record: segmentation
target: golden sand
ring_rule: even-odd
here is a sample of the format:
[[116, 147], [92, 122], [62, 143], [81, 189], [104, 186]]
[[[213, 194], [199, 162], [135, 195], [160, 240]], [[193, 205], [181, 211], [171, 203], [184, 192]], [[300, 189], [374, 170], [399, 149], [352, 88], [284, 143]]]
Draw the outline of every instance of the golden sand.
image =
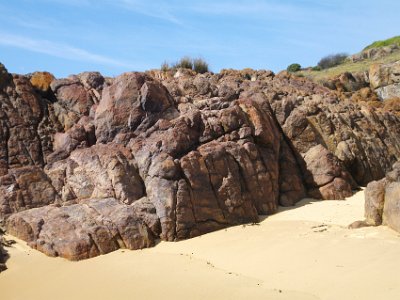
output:
[[28, 247], [21, 241], [8, 250], [11, 257], [7, 262], [8, 270], [0, 274], [0, 299], [9, 300], [64, 300], [74, 300], [171, 299], [288, 299], [292, 300], [325, 299], [340, 300], [349, 299], [396, 299], [400, 297], [400, 235], [385, 227], [372, 227], [348, 230], [347, 226], [354, 221], [363, 219], [363, 191], [344, 201], [314, 201], [306, 198], [293, 208], [283, 209], [278, 213], [265, 219], [258, 225], [237, 226], [185, 241], [174, 243], [161, 242], [154, 248], [136, 251], [122, 250], [81, 262], [70, 262], [60, 258], [50, 258]]

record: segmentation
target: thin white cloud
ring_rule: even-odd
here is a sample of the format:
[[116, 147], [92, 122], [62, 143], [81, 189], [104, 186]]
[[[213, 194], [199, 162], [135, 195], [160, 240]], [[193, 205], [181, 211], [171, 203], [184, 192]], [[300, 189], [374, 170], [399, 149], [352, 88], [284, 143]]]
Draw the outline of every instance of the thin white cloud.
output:
[[[238, 1], [232, 4], [232, 1], [210, 1], [198, 2], [191, 4], [188, 8], [193, 11], [206, 14], [230, 15], [267, 14], [275, 13], [284, 14], [295, 13], [296, 11], [295, 7], [291, 5], [286, 4], [262, 1], [256, 0], [251, 1]], [[267, 17], [269, 15], [264, 15]]]
[[103, 64], [116, 67], [134, 68], [135, 67], [128, 63], [110, 58], [109, 57], [93, 53], [80, 48], [74, 47], [66, 44], [56, 43], [51, 41], [45, 40], [34, 39], [22, 36], [0, 32], [0, 45], [14, 47], [24, 49], [30, 51], [49, 55], [65, 59]]
[[64, 5], [85, 7], [92, 6], [110, 6], [118, 7], [122, 9], [128, 10], [134, 13], [139, 14], [153, 18], [159, 19], [173, 23], [178, 25], [182, 25], [182, 22], [170, 11], [173, 11], [175, 6], [170, 3], [165, 1], [155, 0], [150, 1], [144, 0], [40, 0], [38, 1], [51, 2]]
[[115, 0], [111, 2], [116, 4], [123, 8], [127, 9], [136, 13], [155, 18], [161, 19], [175, 24], [182, 25], [182, 23], [171, 11], [174, 6], [169, 3], [163, 1], [159, 1], [155, 0], [151, 1], [133, 0]]

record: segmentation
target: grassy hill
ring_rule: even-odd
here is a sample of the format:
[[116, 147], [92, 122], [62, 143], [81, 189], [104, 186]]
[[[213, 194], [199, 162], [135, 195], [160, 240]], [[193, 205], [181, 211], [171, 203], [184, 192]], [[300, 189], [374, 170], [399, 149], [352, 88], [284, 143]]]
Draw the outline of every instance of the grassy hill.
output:
[[[400, 51], [396, 51], [378, 59], [366, 59], [354, 62], [350, 59], [346, 59], [343, 63], [335, 67], [330, 68], [318, 71], [309, 69], [300, 71], [295, 74], [307, 77], [315, 81], [322, 81], [326, 79], [331, 78], [346, 72], [356, 73], [361, 72], [368, 71], [372, 64], [381, 63], [385, 63], [383, 64], [394, 62], [400, 60]], [[376, 41], [364, 48], [363, 51], [369, 50], [373, 48], [378, 48], [386, 46], [393, 44], [398, 44], [400, 47], [400, 35], [386, 40]]]
[[394, 44], [396, 44], [400, 46], [400, 36], [396, 36], [385, 40], [376, 41], [364, 48], [363, 51], [368, 50], [374, 48], [378, 48], [391, 45]]
[[368, 71], [372, 64], [381, 63], [389, 63], [394, 62], [400, 60], [400, 50], [391, 54], [376, 60], [368, 59], [356, 62], [352, 62], [351, 60], [347, 60], [343, 63], [335, 67], [319, 71], [306, 70], [295, 73], [298, 75], [307, 77], [315, 81], [319, 81], [324, 79], [331, 78], [346, 72], [356, 73], [361, 72]]

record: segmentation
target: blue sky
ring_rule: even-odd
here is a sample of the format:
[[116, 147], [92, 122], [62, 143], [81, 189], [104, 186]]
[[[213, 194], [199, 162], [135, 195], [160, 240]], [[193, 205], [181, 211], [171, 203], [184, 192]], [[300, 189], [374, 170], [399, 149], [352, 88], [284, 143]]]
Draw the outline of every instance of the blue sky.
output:
[[204, 0], [192, 1], [172, 0], [168, 1], [148, 0], [0, 0], [0, 60], [10, 72], [27, 73], [39, 70], [50, 71], [59, 78], [89, 70], [97, 70], [108, 76], [115, 76], [126, 71], [141, 71], [159, 67], [163, 61], [173, 62], [186, 55], [195, 57], [200, 56], [208, 61], [213, 72], [217, 72], [223, 68], [246, 68], [280, 70], [295, 62], [305, 66], [315, 65], [322, 56], [339, 52], [356, 53], [372, 41], [400, 35], [400, 1], [390, 0], [339, 0], [335, 1], [321, 0], [236, 0]]

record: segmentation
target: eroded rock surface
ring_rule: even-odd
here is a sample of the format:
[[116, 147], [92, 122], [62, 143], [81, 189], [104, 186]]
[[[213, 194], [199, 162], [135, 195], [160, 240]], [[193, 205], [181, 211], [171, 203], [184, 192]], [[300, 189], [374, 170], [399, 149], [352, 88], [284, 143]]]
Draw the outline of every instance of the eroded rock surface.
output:
[[9, 233], [28, 242], [28, 245], [50, 256], [60, 256], [72, 260], [79, 260], [111, 252], [120, 248], [139, 249], [154, 246], [156, 239], [160, 232], [159, 220], [156, 216], [153, 206], [145, 197], [131, 205], [120, 204], [115, 198], [106, 198], [104, 199], [90, 199], [74, 205], [58, 207], [54, 206], [47, 206], [15, 214], [7, 220], [7, 229]]
[[366, 103], [356, 103], [308, 80], [283, 73], [276, 75], [269, 71], [225, 70], [218, 74], [198, 74], [184, 69], [174, 73], [155, 71], [144, 73], [125, 73], [113, 79], [104, 77], [94, 72], [83, 73], [64, 79], [52, 79], [51, 74], [11, 75], [1, 65], [0, 77], [0, 219], [5, 220], [7, 229], [12, 234], [27, 241], [32, 247], [52, 256], [61, 256], [73, 260], [84, 259], [122, 248], [136, 249], [153, 246], [158, 239], [169, 241], [181, 240], [233, 225], [258, 221], [259, 216], [275, 213], [278, 205], [291, 206], [308, 195], [321, 199], [344, 199], [358, 186], [382, 178], [400, 156], [400, 121], [397, 115], [373, 108]]
[[2, 235], [1, 228], [0, 231], [0, 273], [5, 270], [7, 269], [5, 264], [6, 262], [7, 256], [7, 252], [5, 250], [3, 245], [4, 239]]
[[400, 232], [400, 162], [398, 162], [393, 165], [393, 170], [387, 173], [385, 178], [369, 183], [365, 191], [365, 213], [366, 223], [370, 225], [377, 226], [382, 224], [386, 225], [399, 232]]

